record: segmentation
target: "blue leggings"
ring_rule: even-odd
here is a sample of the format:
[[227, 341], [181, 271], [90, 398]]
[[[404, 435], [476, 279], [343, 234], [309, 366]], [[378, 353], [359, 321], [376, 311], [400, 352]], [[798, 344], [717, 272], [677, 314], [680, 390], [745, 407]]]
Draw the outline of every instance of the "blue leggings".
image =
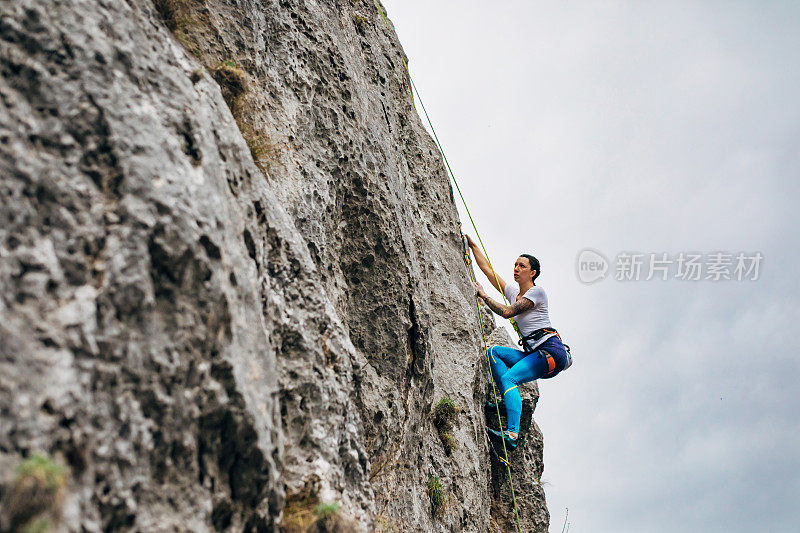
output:
[[533, 352], [526, 355], [523, 351], [503, 346], [492, 346], [489, 350], [489, 359], [493, 377], [499, 388], [505, 402], [509, 431], [518, 434], [522, 407], [522, 401], [517, 385], [538, 379], [546, 379], [554, 377], [566, 366], [567, 358], [565, 349], [560, 339], [556, 336], [547, 340]]

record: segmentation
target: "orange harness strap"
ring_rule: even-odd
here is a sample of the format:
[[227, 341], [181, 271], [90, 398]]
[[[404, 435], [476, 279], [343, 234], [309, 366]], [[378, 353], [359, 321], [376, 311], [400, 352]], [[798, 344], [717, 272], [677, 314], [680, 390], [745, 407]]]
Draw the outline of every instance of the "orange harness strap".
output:
[[555, 369], [556, 365], [555, 361], [552, 355], [549, 353], [543, 350], [540, 351], [545, 355], [547, 361], [548, 367], [548, 371], [546, 375], [550, 375]]
[[543, 330], [547, 333], [554, 333], [559, 339], [563, 341], [560, 336], [560, 334], [555, 330], [551, 330], [545, 329]]

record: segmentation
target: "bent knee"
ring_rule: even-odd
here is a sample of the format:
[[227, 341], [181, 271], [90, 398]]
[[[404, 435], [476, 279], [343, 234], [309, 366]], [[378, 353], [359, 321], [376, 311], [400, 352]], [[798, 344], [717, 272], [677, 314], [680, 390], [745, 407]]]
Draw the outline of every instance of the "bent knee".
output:
[[507, 374], [500, 377], [501, 384], [503, 388], [504, 394], [510, 389], [517, 387], [521, 381], [512, 376], [507, 376]]
[[508, 393], [514, 392], [518, 395], [519, 395], [519, 391], [518, 384], [514, 383], [504, 383], [502, 384], [503, 394], [502, 392], [504, 399]]
[[496, 362], [496, 358], [494, 353], [494, 349], [498, 347], [493, 345], [488, 348], [486, 353], [489, 358], [492, 362]]

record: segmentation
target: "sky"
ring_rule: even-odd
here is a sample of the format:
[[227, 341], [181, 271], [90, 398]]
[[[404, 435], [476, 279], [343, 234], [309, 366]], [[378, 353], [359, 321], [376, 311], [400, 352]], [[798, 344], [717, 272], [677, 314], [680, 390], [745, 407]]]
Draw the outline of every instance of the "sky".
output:
[[[793, 2], [616, 2], [542, 1], [509, 2], [383, 0], [409, 59], [409, 68], [495, 266], [508, 281], [519, 253], [533, 253], [543, 264], [538, 284], [548, 292], [551, 319], [573, 351], [575, 365], [553, 380], [539, 380], [541, 398], [534, 417], [544, 433], [545, 488], [553, 533], [568, 528], [570, 532], [792, 532], [800, 530], [800, 345], [795, 328], [800, 318], [800, 286], [792, 270], [800, 261], [800, 178], [800, 4]], [[588, 284], [589, 265], [579, 269], [578, 255], [591, 248], [607, 266], [606, 276]], [[760, 253], [758, 268], [736, 280], [736, 255], [749, 264]], [[677, 259], [699, 254], [700, 278]], [[626, 267], [631, 256], [642, 263], [640, 275]], [[660, 269], [647, 281], [650, 265], [667, 266], [666, 281]], [[474, 235], [462, 206], [463, 227]]]

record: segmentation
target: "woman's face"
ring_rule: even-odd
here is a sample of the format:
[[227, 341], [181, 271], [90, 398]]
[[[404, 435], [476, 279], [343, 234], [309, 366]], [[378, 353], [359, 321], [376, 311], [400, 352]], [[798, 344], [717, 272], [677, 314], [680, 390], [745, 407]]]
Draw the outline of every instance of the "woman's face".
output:
[[531, 270], [530, 264], [529, 260], [525, 257], [520, 256], [516, 261], [514, 267], [514, 279], [518, 284], [522, 281], [530, 281], [534, 271]]

